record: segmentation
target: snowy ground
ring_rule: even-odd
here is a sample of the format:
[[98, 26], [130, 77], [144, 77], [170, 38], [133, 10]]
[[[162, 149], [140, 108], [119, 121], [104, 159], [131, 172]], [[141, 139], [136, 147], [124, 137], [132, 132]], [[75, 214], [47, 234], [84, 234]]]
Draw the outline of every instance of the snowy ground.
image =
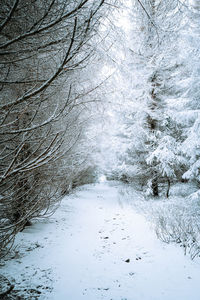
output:
[[[179, 247], [165, 244], [158, 240], [150, 225], [143, 216], [135, 212], [129, 200], [120, 193], [116, 184], [101, 183], [94, 185], [88, 185], [80, 189], [74, 194], [64, 198], [60, 208], [50, 219], [35, 224], [18, 235], [17, 240], [18, 246], [12, 254], [12, 259], [8, 260], [1, 268], [1, 274], [6, 275], [15, 285], [13, 299], [83, 300], [174, 300], [200, 300], [200, 264], [199, 260], [192, 261], [185, 255]], [[17, 299], [17, 295], [22, 297]]]

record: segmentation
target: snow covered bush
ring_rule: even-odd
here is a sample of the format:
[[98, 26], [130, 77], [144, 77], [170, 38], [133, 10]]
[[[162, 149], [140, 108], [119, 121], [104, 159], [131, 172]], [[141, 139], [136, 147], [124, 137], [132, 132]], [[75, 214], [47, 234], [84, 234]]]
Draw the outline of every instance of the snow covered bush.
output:
[[162, 210], [158, 213], [157, 220], [155, 229], [158, 237], [160, 239], [164, 242], [169, 243], [175, 243], [180, 244], [184, 251], [185, 255], [188, 254], [193, 259], [196, 257], [200, 257], [200, 227], [199, 216], [195, 219], [194, 217], [186, 218], [181, 210], [173, 213], [170, 210], [170, 214], [165, 212]]

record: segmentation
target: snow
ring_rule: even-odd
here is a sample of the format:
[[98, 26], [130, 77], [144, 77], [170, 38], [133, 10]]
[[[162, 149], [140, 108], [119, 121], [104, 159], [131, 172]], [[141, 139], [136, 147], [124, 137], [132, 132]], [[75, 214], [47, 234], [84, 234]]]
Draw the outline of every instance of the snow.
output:
[[15, 255], [1, 267], [1, 273], [10, 279], [15, 278], [15, 289], [23, 294], [25, 289], [30, 292], [30, 289], [39, 291], [38, 295], [33, 298], [28, 293], [24, 299], [73, 300], [163, 300], [199, 300], [200, 294], [199, 278], [200, 274], [200, 263], [198, 259], [191, 261], [178, 246], [165, 244], [158, 240], [150, 223], [140, 214], [134, 210], [130, 198], [123, 197], [122, 188], [117, 182], [107, 183], [102, 176], [102, 182], [92, 185], [87, 185], [78, 189], [75, 193], [64, 198], [59, 209], [50, 219], [38, 222], [18, 235], [16, 242], [19, 246], [15, 250]]

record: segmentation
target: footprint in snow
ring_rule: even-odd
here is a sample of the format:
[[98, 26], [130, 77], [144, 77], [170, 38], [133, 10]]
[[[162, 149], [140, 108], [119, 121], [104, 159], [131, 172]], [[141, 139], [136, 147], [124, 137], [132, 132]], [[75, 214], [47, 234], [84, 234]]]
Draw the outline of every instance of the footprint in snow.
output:
[[141, 260], [142, 259], [139, 255], [136, 259], [137, 260]]

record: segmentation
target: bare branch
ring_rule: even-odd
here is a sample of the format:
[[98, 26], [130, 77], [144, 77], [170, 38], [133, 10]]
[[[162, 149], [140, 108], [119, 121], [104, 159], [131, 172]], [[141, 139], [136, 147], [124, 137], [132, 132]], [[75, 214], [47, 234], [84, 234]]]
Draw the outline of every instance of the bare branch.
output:
[[12, 8], [11, 9], [8, 15], [7, 14], [7, 18], [2, 22], [4, 23], [0, 24], [0, 31], [4, 30], [3, 29], [10, 20], [18, 5], [19, 1], [20, 0], [15, 0], [15, 1]]
[[31, 31], [29, 31], [21, 35], [6, 43], [0, 46], [0, 50], [1, 49], [5, 48], [18, 41], [20, 41], [27, 37], [29, 37], [40, 33], [44, 31], [48, 30], [65, 19], [68, 18], [73, 15], [81, 9], [88, 1], [89, 0], [85, 0], [81, 2], [76, 8], [71, 11], [60, 17], [56, 20], [43, 27], [42, 28]]

